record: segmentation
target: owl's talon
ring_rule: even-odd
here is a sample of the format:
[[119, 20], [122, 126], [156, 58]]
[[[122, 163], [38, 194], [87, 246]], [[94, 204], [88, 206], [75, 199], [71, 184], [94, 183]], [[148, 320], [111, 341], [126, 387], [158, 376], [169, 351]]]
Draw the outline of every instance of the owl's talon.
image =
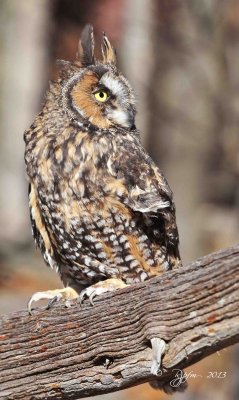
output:
[[50, 300], [45, 308], [45, 310], [49, 310], [52, 306], [55, 303], [61, 300], [61, 299], [65, 301], [65, 303], [76, 298], [78, 298], [78, 294], [74, 289], [70, 287], [67, 287], [63, 289], [50, 290], [43, 292], [37, 292], [33, 294], [28, 303], [28, 312], [31, 316], [32, 314], [32, 304], [33, 302], [37, 302], [41, 300]]
[[87, 298], [88, 296], [89, 301], [92, 306], [94, 305], [93, 299], [96, 295], [95, 291], [93, 289], [92, 293], [89, 289], [92, 287], [88, 287], [90, 288], [85, 289], [80, 293], [79, 298], [78, 300], [80, 305], [82, 305], [85, 299], [86, 300]]
[[53, 306], [53, 304], [60, 300], [61, 299], [57, 296], [56, 296], [52, 298], [48, 303], [45, 309], [48, 310]]
[[80, 295], [77, 301], [81, 307], [82, 303], [83, 305], [83, 297], [81, 296]]
[[66, 300], [65, 302], [65, 306], [66, 308], [70, 308], [72, 305], [72, 301], [70, 300]]
[[94, 290], [89, 297], [90, 304], [93, 306], [94, 304], [93, 300], [96, 295], [96, 293]]
[[82, 304], [86, 298], [88, 298], [91, 305], [93, 306], [94, 304], [93, 299], [97, 296], [107, 292], [127, 287], [129, 285], [127, 285], [120, 279], [115, 278], [111, 278], [104, 281], [101, 281], [81, 291], [81, 292], [78, 298], [80, 305], [82, 305]]
[[83, 304], [85, 297], [85, 289], [82, 291], [81, 292], [79, 296], [77, 301], [79, 302], [80, 306]]

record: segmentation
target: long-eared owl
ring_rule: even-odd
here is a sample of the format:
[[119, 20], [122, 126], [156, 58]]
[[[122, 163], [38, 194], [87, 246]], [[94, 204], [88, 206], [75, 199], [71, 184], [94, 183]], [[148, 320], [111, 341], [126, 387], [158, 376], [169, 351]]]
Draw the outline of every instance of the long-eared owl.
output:
[[30, 311], [32, 302], [42, 298], [55, 299], [89, 296], [91, 301], [94, 296], [103, 292], [146, 280], [176, 266], [181, 264], [178, 246], [178, 237], [172, 193], [163, 175], [142, 146], [139, 133], [135, 125], [135, 117], [136, 111], [134, 93], [128, 81], [117, 68], [115, 51], [105, 34], [103, 36], [101, 61], [95, 59], [93, 29], [89, 24], [82, 32], [75, 63], [61, 61], [60, 78], [50, 84], [42, 110], [24, 136], [26, 145], [25, 159], [29, 184], [29, 202], [33, 236], [44, 257], [46, 263], [58, 272], [66, 289], [35, 293], [32, 297], [28, 306]]

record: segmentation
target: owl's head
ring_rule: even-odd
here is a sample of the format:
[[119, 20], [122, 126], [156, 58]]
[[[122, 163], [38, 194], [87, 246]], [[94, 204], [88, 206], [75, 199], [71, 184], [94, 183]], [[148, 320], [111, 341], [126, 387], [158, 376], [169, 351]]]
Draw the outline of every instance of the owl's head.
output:
[[81, 36], [78, 47], [77, 59], [73, 64], [69, 63], [65, 63], [65, 74], [62, 83], [62, 95], [61, 102], [64, 109], [73, 121], [80, 125], [94, 125], [101, 129], [108, 129], [114, 127], [120, 127], [131, 130], [135, 129], [134, 121], [136, 112], [135, 107], [135, 100], [133, 91], [127, 80], [119, 71], [116, 66], [116, 56], [115, 51], [105, 34], [103, 34], [102, 51], [102, 61], [96, 60], [94, 54], [94, 40], [93, 29], [91, 25], [87, 25], [84, 29]]

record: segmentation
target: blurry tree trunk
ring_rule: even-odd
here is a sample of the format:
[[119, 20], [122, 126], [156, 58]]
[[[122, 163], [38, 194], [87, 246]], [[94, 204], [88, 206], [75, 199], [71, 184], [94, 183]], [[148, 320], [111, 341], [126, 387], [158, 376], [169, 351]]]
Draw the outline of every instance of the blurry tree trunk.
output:
[[49, 2], [45, 0], [37, 0], [33, 1], [25, 0], [3, 0], [0, 5], [1, 11], [0, 19], [2, 32], [1, 55], [2, 62], [0, 79], [2, 88], [0, 102], [1, 109], [0, 166], [0, 242], [5, 243], [10, 240], [20, 242], [26, 240], [26, 235], [30, 234], [30, 229], [25, 229], [29, 219], [27, 205], [27, 183], [24, 176], [24, 151], [23, 132], [32, 123], [34, 116], [38, 110], [39, 100], [45, 87], [45, 78], [44, 73], [45, 69], [47, 46], [48, 16]]
[[122, 52], [124, 53], [124, 57], [122, 57], [123, 70], [135, 90], [137, 103], [137, 126], [140, 130], [143, 141], [146, 142], [148, 134], [148, 120], [150, 117], [150, 113], [148, 101], [148, 96], [149, 84], [151, 80], [151, 76], [154, 63], [153, 46], [153, 33], [155, 26], [153, 22], [156, 3], [152, 0], [133, 0], [127, 1], [125, 0], [123, 7], [123, 15], [124, 25], [122, 41]]
[[177, 219], [180, 233], [182, 256], [185, 262], [203, 253], [200, 240], [201, 236], [200, 226], [198, 222], [197, 213], [200, 205], [207, 197], [208, 192], [207, 169], [207, 163], [214, 145], [214, 133], [216, 125], [215, 100], [218, 96], [220, 75], [220, 69], [215, 58], [215, 48], [211, 45], [212, 37], [212, 17], [218, 2], [213, 0], [209, 5], [207, 1], [197, 2], [159, 1], [156, 18], [160, 21], [157, 26], [158, 30], [154, 44], [154, 53], [155, 63], [150, 85], [151, 89], [150, 97], [151, 107], [149, 150], [154, 159], [163, 170], [174, 192], [177, 211]]

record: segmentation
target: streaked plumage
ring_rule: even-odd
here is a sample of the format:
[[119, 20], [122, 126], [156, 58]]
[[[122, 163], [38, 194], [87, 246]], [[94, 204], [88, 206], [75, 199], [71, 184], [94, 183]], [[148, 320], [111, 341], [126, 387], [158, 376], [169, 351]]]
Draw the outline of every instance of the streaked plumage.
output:
[[[59, 79], [51, 84], [42, 110], [24, 136], [26, 145], [25, 159], [30, 185], [29, 198], [33, 235], [48, 265], [57, 270], [65, 286], [71, 286], [79, 293], [81, 289], [110, 278], [119, 279], [127, 284], [143, 281], [164, 271], [180, 264], [178, 245], [178, 237], [172, 193], [164, 177], [142, 146], [139, 134], [134, 124], [135, 112], [135, 101], [131, 86], [115, 65], [115, 52], [106, 36], [103, 36], [103, 62], [94, 59], [94, 41], [92, 28], [88, 25], [83, 32], [79, 46], [77, 60], [73, 63], [61, 62], [62, 71]], [[101, 103], [102, 96], [107, 96], [107, 100]]]

